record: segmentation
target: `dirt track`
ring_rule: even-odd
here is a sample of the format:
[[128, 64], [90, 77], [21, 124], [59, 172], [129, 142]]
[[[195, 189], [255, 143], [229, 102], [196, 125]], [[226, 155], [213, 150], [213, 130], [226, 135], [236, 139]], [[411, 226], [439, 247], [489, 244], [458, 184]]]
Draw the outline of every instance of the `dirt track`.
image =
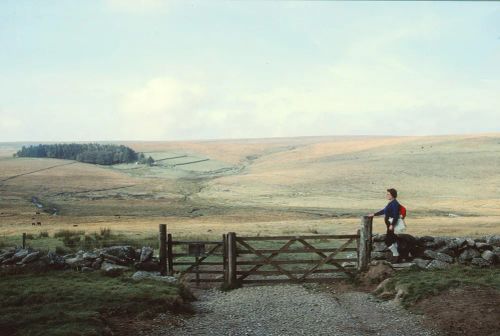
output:
[[400, 336], [406, 335], [419, 336], [438, 335], [438, 333], [423, 326], [421, 316], [411, 314], [393, 302], [383, 302], [376, 300], [367, 293], [355, 292], [340, 294], [336, 296], [327, 293], [311, 291], [299, 285], [247, 287], [227, 292], [223, 292], [213, 289], [204, 292], [195, 304], [197, 314], [193, 317], [180, 321], [181, 327], [170, 326], [147, 335], [286, 335], [324, 335], [353, 336], [375, 335]]

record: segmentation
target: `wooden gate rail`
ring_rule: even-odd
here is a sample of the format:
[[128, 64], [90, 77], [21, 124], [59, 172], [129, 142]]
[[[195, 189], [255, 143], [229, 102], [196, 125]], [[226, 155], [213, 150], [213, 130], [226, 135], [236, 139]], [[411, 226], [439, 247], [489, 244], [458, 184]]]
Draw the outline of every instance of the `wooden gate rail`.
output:
[[[247, 254], [255, 255], [258, 260], [236, 260], [236, 266], [245, 265], [255, 265], [251, 269], [231, 272], [234, 273], [233, 280], [239, 284], [244, 283], [248, 281], [247, 277], [253, 275], [285, 275], [290, 281], [303, 282], [310, 275], [319, 273], [324, 274], [340, 272], [344, 273], [351, 277], [355, 275], [349, 270], [340, 264], [342, 262], [357, 262], [358, 258], [333, 258], [341, 252], [354, 251], [358, 249], [347, 247], [360, 237], [357, 235], [327, 235], [301, 236], [249, 237], [238, 237], [233, 233], [235, 243], [246, 249], [243, 250], [236, 248], [236, 259], [238, 255]], [[305, 240], [307, 239], [320, 240], [343, 239], [349, 239], [339, 247], [333, 248], [317, 248]], [[280, 254], [287, 254], [290, 253], [313, 253], [318, 255], [322, 259], [288, 260], [283, 260], [275, 258]], [[287, 241], [278, 249], [257, 249], [250, 245], [248, 241], [283, 241]], [[292, 264], [311, 264], [314, 266], [307, 270], [289, 270], [279, 266]], [[268, 265], [276, 269], [273, 271], [260, 271], [260, 267]], [[290, 249], [291, 245], [298, 242], [303, 245], [303, 248], [298, 248]], [[318, 269], [326, 264], [333, 265], [336, 269]], [[330, 252], [329, 256], [323, 252]], [[263, 253], [271, 253], [268, 256]], [[261, 281], [265, 281], [269, 279], [262, 279]]]
[[[188, 279], [189, 282], [221, 282], [225, 281], [225, 275], [227, 267], [225, 265], [225, 252], [226, 248], [225, 243], [225, 235], [223, 235], [222, 240], [174, 240], [171, 234], [167, 234], [166, 245], [166, 260], [169, 275], [176, 275], [180, 277], [184, 277], [189, 274], [193, 274], [197, 277], [194, 279]], [[194, 245], [203, 246], [203, 250], [196, 255], [190, 254], [190, 245]], [[174, 246], [187, 246], [187, 252], [174, 252]], [[194, 260], [187, 260], [177, 261], [175, 259], [181, 257], [186, 257], [197, 258]], [[218, 275], [220, 277], [200, 278], [200, 275]], [[220, 260], [215, 261], [206, 259], [215, 256]], [[184, 269], [178, 269], [178, 266], [188, 266]], [[203, 266], [209, 266], [209, 269], [199, 269]], [[204, 251], [206, 245], [208, 246], [208, 250]], [[160, 240], [160, 251], [162, 243]], [[163, 230], [160, 226], [160, 232]]]
[[[166, 233], [166, 224], [160, 224], [160, 269], [165, 273], [172, 275], [177, 272], [180, 277], [195, 273], [196, 278], [188, 281], [205, 282], [219, 282], [224, 281], [226, 287], [233, 288], [245, 283], [256, 283], [271, 282], [286, 283], [331, 281], [332, 277], [327, 278], [311, 277], [316, 274], [329, 274], [342, 273], [354, 278], [356, 272], [366, 270], [370, 259], [372, 240], [372, 217], [364, 216], [361, 221], [361, 227], [356, 234], [340, 235], [268, 236], [247, 236], [239, 237], [233, 232], [222, 235], [222, 240], [173, 240], [172, 235]], [[258, 248], [252, 245], [253, 241], [265, 241], [278, 243], [282, 246], [278, 248]], [[311, 258], [289, 259], [280, 255], [298, 253], [315, 255], [316, 259]], [[324, 246], [325, 242], [331, 240], [347, 240], [337, 247]], [[285, 269], [282, 265], [300, 265], [307, 265], [308, 269]], [[174, 251], [174, 246], [188, 245], [187, 252], [181, 251]], [[338, 255], [346, 252], [356, 252], [355, 258]], [[175, 260], [180, 257], [196, 257], [195, 261]], [[323, 246], [315, 248], [316, 243], [311, 244], [308, 240], [319, 241]], [[212, 275], [219, 275], [219, 277], [199, 278], [201, 274]], [[268, 276], [285, 276], [287, 278], [273, 279], [264, 278]], [[249, 259], [243, 260], [242, 256], [255, 256], [254, 260]], [[253, 275], [261, 277], [261, 279], [246, 279]], [[238, 266], [252, 266], [248, 269], [242, 269]], [[188, 266], [184, 269], [177, 269], [177, 266]], [[263, 270], [264, 265], [273, 268]], [[290, 248], [294, 244], [301, 245], [294, 248]], [[325, 268], [326, 264], [336, 268]], [[205, 253], [205, 245], [210, 246]], [[341, 263], [350, 263], [350, 265], [341, 265]], [[204, 269], [199, 268], [203, 266], [209, 266]], [[192, 250], [197, 251], [195, 256]], [[214, 262], [214, 257], [219, 258]], [[355, 247], [349, 246], [355, 243]]]

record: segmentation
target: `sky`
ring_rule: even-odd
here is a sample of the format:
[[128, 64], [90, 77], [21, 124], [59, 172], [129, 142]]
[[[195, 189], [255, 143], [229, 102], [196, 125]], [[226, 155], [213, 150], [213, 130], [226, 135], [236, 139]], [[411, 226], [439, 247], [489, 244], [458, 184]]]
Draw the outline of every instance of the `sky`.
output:
[[500, 2], [407, 2], [189, 1], [131, 0], [42, 1], [2, 0], [0, 4], [0, 142], [21, 141], [183, 140], [338, 135], [428, 135], [500, 132]]

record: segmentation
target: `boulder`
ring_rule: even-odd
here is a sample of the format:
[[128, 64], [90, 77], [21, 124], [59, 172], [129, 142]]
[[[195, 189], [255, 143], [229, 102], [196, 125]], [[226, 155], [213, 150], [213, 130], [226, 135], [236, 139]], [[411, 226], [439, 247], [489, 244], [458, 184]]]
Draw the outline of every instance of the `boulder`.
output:
[[424, 252], [424, 256], [428, 258], [437, 260], [448, 263], [452, 263], [453, 262], [453, 258], [450, 256], [446, 254], [438, 252], [431, 250], [427, 250], [425, 251]]
[[495, 235], [487, 237], [486, 242], [488, 244], [493, 246], [500, 247], [500, 235]]
[[466, 241], [467, 246], [471, 248], [474, 248], [476, 245], [475, 241], [473, 241], [475, 240], [471, 238], [467, 238]]
[[429, 242], [433, 242], [435, 240], [434, 237], [430, 236], [423, 236], [419, 238], [418, 239], [421, 244], [423, 244]]
[[372, 292], [374, 294], [382, 292], [387, 290], [388, 288], [388, 286], [391, 280], [391, 278], [387, 278], [380, 283], [379, 284]]
[[387, 259], [391, 256], [390, 252], [371, 252], [371, 259], [376, 260], [383, 260]]
[[106, 261], [102, 263], [101, 268], [102, 271], [105, 275], [115, 277], [121, 275], [126, 270], [128, 270], [128, 267], [118, 265], [110, 263]]
[[390, 263], [383, 261], [376, 261], [372, 262], [371, 261], [368, 271], [363, 274], [361, 278], [363, 282], [368, 283], [378, 283], [387, 278], [393, 275], [395, 271], [394, 270]]
[[393, 291], [385, 291], [377, 295], [378, 298], [382, 300], [389, 300], [394, 298], [396, 293]]
[[50, 251], [50, 253], [49, 251], [45, 257], [45, 260], [46, 262], [50, 267], [58, 269], [66, 267], [65, 260], [63, 257], [58, 255], [54, 252]]
[[413, 258], [413, 262], [418, 268], [423, 269], [425, 269], [428, 265], [430, 262], [429, 260], [425, 260], [420, 258], [415, 258], [414, 260]]
[[457, 248], [461, 248], [466, 245], [466, 239], [464, 238], [455, 238], [451, 241], [453, 241], [455, 245], [456, 243]]
[[135, 250], [133, 247], [129, 246], [114, 246], [110, 247], [104, 248], [100, 250], [100, 253], [113, 256], [118, 258], [122, 260], [134, 260], [135, 258]]
[[[453, 251], [458, 250], [463, 243], [464, 242], [462, 242], [458, 240], [460, 238], [453, 238], [455, 239], [450, 239], [447, 243], [441, 250], [446, 250]], [[447, 254], [449, 253], [443, 252], [441, 253], [445, 253]]]
[[480, 254], [476, 249], [468, 248], [463, 251], [462, 252], [458, 258], [459, 263], [461, 263], [463, 264], [468, 262], [474, 258], [476, 258], [480, 256]]
[[96, 269], [89, 267], [82, 267], [81, 270], [81, 272], [88, 272], [86, 273], [91, 272], [92, 272]]
[[96, 270], [101, 268], [101, 263], [102, 265], [103, 260], [102, 258], [98, 258], [94, 260], [91, 266], [92, 266], [93, 269], [97, 269]]
[[437, 251], [437, 252], [448, 255], [448, 256], [453, 257], [456, 255], [455, 250], [454, 248], [450, 248], [449, 245], [445, 245]]
[[449, 263], [438, 260], [432, 260], [426, 267], [426, 269], [430, 270], [439, 269], [446, 269], [450, 267], [451, 266]]
[[500, 261], [500, 247], [495, 247], [492, 252], [496, 255], [496, 260], [499, 261]]
[[151, 260], [153, 255], [153, 249], [150, 247], [142, 247], [140, 254], [140, 262], [146, 262]]
[[418, 269], [418, 266], [413, 262], [403, 262], [401, 263], [396, 263], [392, 264], [392, 266], [395, 270], [412, 269]]
[[476, 257], [478, 258], [474, 258], [471, 260], [471, 264], [476, 266], [483, 267], [487, 267], [491, 265], [488, 261], [480, 257]]
[[446, 245], [446, 240], [443, 238], [436, 237], [433, 241], [429, 242], [424, 242], [423, 246], [427, 247], [429, 249], [437, 249], [442, 247]]
[[15, 250], [9, 250], [7, 251], [3, 251], [1, 255], [0, 253], [0, 262], [7, 259], [11, 258], [15, 253]]
[[12, 259], [15, 261], [23, 260], [22, 259], [27, 256], [30, 252], [28, 249], [22, 249], [18, 251], [12, 256]]
[[396, 284], [395, 289], [396, 294], [394, 300], [395, 301], [399, 303], [401, 303], [401, 302], [405, 296], [407, 296], [409, 292], [409, 289], [407, 284], [398, 284], [400, 283]]
[[137, 271], [132, 275], [132, 279], [138, 281], [146, 279], [170, 283], [176, 283], [177, 281], [176, 277], [170, 276], [163, 276], [158, 272]]
[[40, 251], [37, 251], [30, 253], [24, 257], [21, 261], [21, 263], [26, 264], [34, 261], [38, 259], [40, 255]]
[[126, 259], [122, 259], [113, 255], [108, 254], [104, 253], [100, 253], [100, 258], [112, 263], [124, 266], [130, 263], [131, 261], [130, 259], [124, 260]]
[[65, 259], [66, 264], [71, 267], [78, 267], [83, 265], [87, 262], [83, 259], [83, 255], [77, 255], [74, 257]]
[[481, 255], [481, 257], [485, 260], [490, 263], [494, 263], [496, 258], [496, 254], [489, 250], [485, 250]]
[[82, 257], [83, 259], [92, 261], [98, 258], [98, 255], [96, 253], [92, 252], [86, 252], [82, 254]]
[[476, 246], [480, 251], [491, 250], [493, 249], [493, 246], [489, 244], [480, 242], [476, 242]]

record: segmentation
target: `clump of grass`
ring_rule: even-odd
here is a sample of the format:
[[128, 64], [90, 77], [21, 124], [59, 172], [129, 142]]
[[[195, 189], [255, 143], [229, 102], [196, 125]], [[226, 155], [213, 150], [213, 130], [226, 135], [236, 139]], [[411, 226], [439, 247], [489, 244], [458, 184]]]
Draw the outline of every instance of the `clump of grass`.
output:
[[55, 253], [59, 255], [63, 255], [70, 254], [72, 251], [69, 249], [65, 247], [61, 246], [56, 246], [55, 251]]
[[190, 306], [188, 302], [191, 298], [187, 290], [174, 285], [166, 284], [159, 285], [150, 281], [135, 282], [124, 276], [113, 278], [104, 277], [96, 273], [62, 272], [53, 271], [40, 274], [23, 274], [9, 275], [0, 277], [0, 294], [2, 301], [0, 308], [0, 330], [6, 334], [11, 335], [96, 335], [110, 334], [107, 319], [117, 316], [125, 317], [131, 320], [137, 317], [152, 317], [160, 313], [169, 312], [191, 312]]
[[58, 230], [60, 231], [56, 231], [53, 236], [55, 238], [61, 238], [77, 236], [83, 235], [85, 233], [84, 231], [76, 230]]
[[112, 235], [111, 230], [110, 228], [100, 228], [100, 233], [99, 231], [100, 237], [102, 237], [104, 239], [109, 239], [111, 236]]
[[26, 239], [32, 240], [35, 239], [33, 234], [29, 233], [26, 234]]
[[482, 286], [493, 287], [500, 291], [500, 269], [496, 268], [491, 268], [483, 269], [459, 266], [454, 266], [449, 269], [443, 270], [432, 270], [427, 271], [417, 270], [411, 270], [398, 272], [395, 277], [391, 280], [391, 286], [404, 285], [408, 290], [408, 294], [404, 296], [402, 302], [404, 306], [410, 306], [424, 298], [432, 295], [436, 295], [445, 290], [461, 286]]
[[48, 231], [41, 231], [38, 236], [40, 238], [48, 238], [49, 236], [49, 235]]

